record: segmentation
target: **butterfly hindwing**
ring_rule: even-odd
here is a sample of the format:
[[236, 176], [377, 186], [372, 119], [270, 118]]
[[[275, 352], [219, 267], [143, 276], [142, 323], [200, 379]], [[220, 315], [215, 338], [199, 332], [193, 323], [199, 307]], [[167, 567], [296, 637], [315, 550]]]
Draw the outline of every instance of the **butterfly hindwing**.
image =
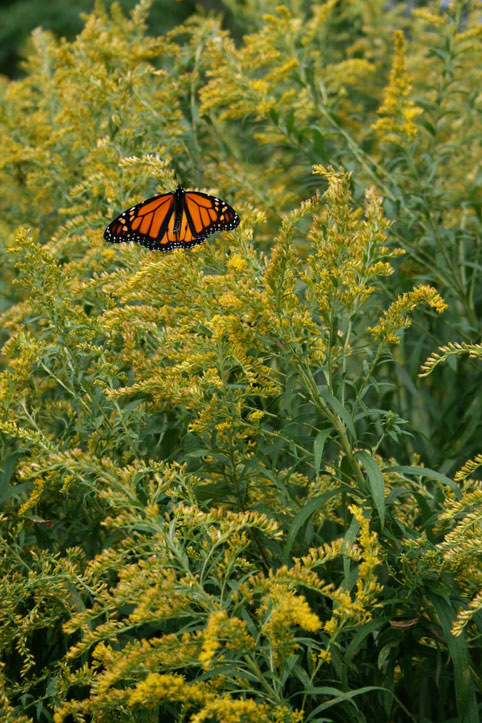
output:
[[118, 216], [106, 229], [104, 235], [105, 240], [114, 243], [129, 241], [137, 242], [150, 249], [168, 251], [174, 248], [189, 248], [204, 241], [213, 232], [234, 229], [239, 223], [239, 217], [232, 207], [219, 198], [195, 191], [187, 192], [179, 185], [175, 192], [163, 194], [146, 200], [132, 207]]

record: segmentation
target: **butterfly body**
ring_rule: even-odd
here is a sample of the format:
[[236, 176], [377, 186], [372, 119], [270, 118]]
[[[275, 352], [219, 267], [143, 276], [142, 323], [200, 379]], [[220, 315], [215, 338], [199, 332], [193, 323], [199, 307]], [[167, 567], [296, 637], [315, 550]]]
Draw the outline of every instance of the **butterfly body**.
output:
[[218, 231], [235, 229], [239, 223], [239, 217], [232, 207], [219, 198], [195, 191], [185, 191], [182, 185], [178, 185], [176, 191], [159, 195], [133, 206], [114, 219], [104, 232], [105, 241], [116, 243], [134, 241], [152, 250], [170, 251], [175, 248], [189, 248], [202, 242], [211, 234]]

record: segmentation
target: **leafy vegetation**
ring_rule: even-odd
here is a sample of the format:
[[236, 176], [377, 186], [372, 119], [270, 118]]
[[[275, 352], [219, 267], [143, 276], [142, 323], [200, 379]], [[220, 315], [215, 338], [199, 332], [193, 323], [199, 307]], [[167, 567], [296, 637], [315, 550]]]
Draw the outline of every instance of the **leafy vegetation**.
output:
[[[481, 328], [480, 11], [474, 4], [457, 0], [445, 8], [385, 11], [383, 3], [224, 0], [240, 37], [235, 41], [216, 16], [196, 14], [161, 37], [147, 34], [149, 3], [144, 0], [127, 16], [115, 4], [108, 12], [98, 5], [72, 43], [35, 30], [24, 79], [1, 82], [0, 245], [4, 368], [0, 378], [1, 502], [0, 711], [7, 722], [150, 721], [242, 723], [349, 721], [479, 721], [482, 616], [480, 396]], [[187, 252], [154, 253], [134, 244], [107, 245], [102, 229], [121, 209], [178, 183], [222, 196], [241, 214], [241, 226]]]

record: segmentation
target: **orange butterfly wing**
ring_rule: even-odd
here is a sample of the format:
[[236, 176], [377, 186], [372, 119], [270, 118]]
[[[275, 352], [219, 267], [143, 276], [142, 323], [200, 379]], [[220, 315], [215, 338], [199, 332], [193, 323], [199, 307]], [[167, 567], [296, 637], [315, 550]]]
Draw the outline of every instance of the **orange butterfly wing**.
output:
[[124, 241], [135, 241], [150, 249], [168, 251], [174, 248], [189, 248], [204, 241], [209, 235], [217, 231], [230, 230], [238, 226], [240, 217], [229, 205], [219, 198], [199, 192], [185, 192], [182, 186], [178, 186], [175, 192], [159, 195], [136, 205], [119, 215], [105, 230], [104, 239], [116, 244]]
[[140, 243], [150, 249], [160, 248], [160, 244], [164, 239], [167, 246], [167, 237], [166, 232], [170, 221], [175, 215], [175, 197], [173, 193], [167, 193], [146, 200], [128, 209], [118, 216], [106, 229], [104, 233], [105, 240], [114, 243], [133, 241]]

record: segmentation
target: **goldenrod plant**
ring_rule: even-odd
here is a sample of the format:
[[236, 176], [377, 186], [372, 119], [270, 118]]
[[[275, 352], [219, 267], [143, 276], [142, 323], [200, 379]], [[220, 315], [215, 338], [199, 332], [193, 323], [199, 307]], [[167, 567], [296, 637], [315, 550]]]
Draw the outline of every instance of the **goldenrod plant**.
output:
[[[8, 723], [166, 722], [269, 723], [479, 721], [481, 706], [480, 412], [481, 244], [480, 148], [481, 12], [475, 1], [386, 10], [384, 2], [225, 0], [225, 16], [200, 11], [161, 37], [146, 32], [151, 2], [143, 0], [129, 13], [98, 3], [74, 41], [59, 40], [38, 28], [32, 36], [22, 78], [0, 82], [0, 235], [3, 348], [0, 381], [0, 570], [0, 718]], [[157, 193], [173, 191], [178, 183], [224, 199], [240, 213], [241, 225], [189, 250], [162, 254], [133, 243], [105, 244], [104, 227], [123, 210]]]

